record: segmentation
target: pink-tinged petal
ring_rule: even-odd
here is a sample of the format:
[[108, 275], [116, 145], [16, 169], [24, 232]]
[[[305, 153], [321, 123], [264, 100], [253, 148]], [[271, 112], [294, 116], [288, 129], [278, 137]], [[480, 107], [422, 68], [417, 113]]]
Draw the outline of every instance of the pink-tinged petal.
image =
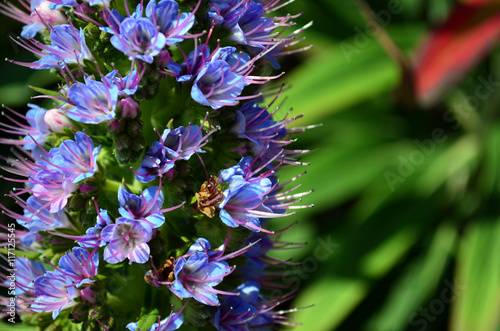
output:
[[112, 244], [108, 244], [105, 248], [104, 253], [104, 259], [109, 263], [115, 264], [121, 262], [127, 257], [128, 253], [128, 247], [125, 241], [121, 241]]
[[129, 253], [128, 257], [131, 262], [139, 263], [143, 263], [147, 262], [149, 258], [150, 250], [149, 246], [145, 243], [142, 244], [137, 246]]
[[152, 236], [152, 231], [143, 227], [139, 221], [122, 217], [116, 220], [117, 224], [105, 226], [101, 234], [102, 238], [109, 242], [104, 251], [104, 259], [109, 263], [118, 263], [128, 258], [130, 262], [145, 263], [149, 258], [149, 247], [147, 244]]

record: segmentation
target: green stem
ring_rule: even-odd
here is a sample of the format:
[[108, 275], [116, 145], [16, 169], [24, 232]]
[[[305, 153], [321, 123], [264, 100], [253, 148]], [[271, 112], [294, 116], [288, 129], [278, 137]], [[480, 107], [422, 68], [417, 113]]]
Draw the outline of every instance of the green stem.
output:
[[[112, 179], [106, 179], [106, 180], [103, 186], [103, 189], [107, 191], [114, 192], [118, 192], [118, 188], [122, 185], [122, 183]], [[126, 185], [134, 192], [138, 193], [144, 190], [144, 183], [141, 182], [136, 179], [135, 178], [132, 185]]]
[[121, 182], [120, 182], [110, 179], [107, 178], [104, 183], [103, 185], [103, 189], [107, 191], [114, 192], [118, 192], [118, 188], [121, 186]]
[[132, 186], [129, 186], [132, 190], [136, 192], [140, 192], [143, 191], [144, 187], [144, 183], [141, 182], [134, 177], [134, 180]]

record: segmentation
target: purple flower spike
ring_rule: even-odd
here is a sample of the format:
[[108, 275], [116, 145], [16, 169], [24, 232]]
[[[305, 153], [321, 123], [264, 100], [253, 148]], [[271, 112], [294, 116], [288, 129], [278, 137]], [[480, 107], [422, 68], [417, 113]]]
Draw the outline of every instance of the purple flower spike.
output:
[[34, 285], [36, 297], [31, 305], [31, 309], [36, 312], [52, 312], [52, 318], [55, 319], [62, 310], [73, 306], [77, 303], [73, 300], [80, 294], [71, 284], [71, 279], [62, 276], [56, 272], [49, 271], [43, 276], [37, 277], [34, 282]]
[[272, 19], [266, 17], [262, 17], [265, 13], [264, 7], [259, 3], [252, 1], [250, 1], [247, 9], [238, 21], [238, 24], [232, 29], [232, 33], [228, 39], [237, 43], [263, 49], [271, 42], [267, 39], [276, 26]]
[[251, 101], [243, 105], [237, 112], [235, 120], [235, 124], [230, 131], [236, 133], [239, 138], [248, 139], [250, 142], [249, 147], [255, 156], [266, 162], [277, 157], [282, 157], [281, 163], [296, 165], [302, 165], [306, 164], [296, 160], [296, 156], [310, 152], [307, 150], [290, 150], [285, 148], [295, 141], [287, 137], [292, 134], [304, 132], [306, 130], [315, 126], [287, 128], [287, 125], [303, 116], [302, 114], [294, 117], [289, 117], [290, 112], [287, 112], [283, 119], [279, 121], [274, 121], [273, 116], [280, 107], [276, 107], [271, 113], [267, 111], [278, 98], [281, 92], [281, 88], [274, 99], [264, 108], [259, 107], [255, 101]]
[[106, 245], [106, 241], [102, 240], [101, 235], [102, 230], [109, 224], [112, 224], [112, 221], [108, 214], [106, 210], [100, 209], [97, 206], [97, 202], [93, 201], [96, 205], [97, 215], [98, 213], [96, 225], [87, 229], [85, 235], [76, 236], [68, 235], [56, 232], [50, 234], [59, 236], [67, 239], [77, 241], [78, 245], [82, 247], [89, 248], [102, 247]]
[[134, 95], [136, 92], [143, 74], [140, 75], [136, 69], [133, 69], [128, 76], [122, 77], [118, 71], [114, 70], [105, 76], [104, 78], [108, 83], [108, 85], [116, 85], [118, 88], [120, 96], [127, 96]]
[[171, 160], [167, 158], [163, 141], [155, 141], [152, 145], [146, 152], [142, 159], [140, 168], [137, 171], [135, 176], [137, 180], [146, 183], [153, 181], [156, 177], [161, 176], [167, 174], [170, 170], [174, 168], [175, 160]]
[[162, 135], [162, 138], [166, 151], [168, 159], [179, 159], [188, 160], [195, 153], [205, 153], [201, 148], [207, 143], [206, 140], [209, 134], [203, 136], [200, 126], [194, 125], [190, 125], [186, 127], [181, 126], [173, 130], [165, 129]]
[[285, 213], [286, 209], [306, 208], [311, 206], [290, 206], [300, 201], [300, 197], [311, 193], [307, 192], [291, 195], [286, 195], [298, 187], [285, 192], [278, 193], [286, 184], [279, 186], [277, 182], [272, 175], [281, 164], [272, 167], [272, 163], [283, 155], [278, 153], [271, 160], [261, 161], [257, 167], [257, 158], [247, 157], [242, 158], [236, 166], [221, 171], [219, 177], [222, 182], [227, 183], [227, 187], [223, 194], [225, 199], [216, 206], [221, 209], [220, 214], [221, 220], [227, 225], [231, 227], [243, 226], [255, 232], [261, 231], [268, 233], [273, 233], [262, 228], [261, 225], [262, 219], [290, 216], [295, 213]]
[[237, 52], [235, 47], [222, 47], [215, 50], [212, 56], [212, 59], [217, 60], [222, 60], [227, 62], [233, 72], [237, 72], [246, 67], [246, 63], [250, 62], [251, 59], [249, 55], [243, 52]]
[[272, 214], [272, 210], [264, 206], [265, 196], [271, 191], [272, 183], [268, 178], [263, 178], [257, 181], [248, 182], [241, 176], [236, 175], [229, 180], [227, 189], [223, 191], [224, 199], [218, 206], [220, 209], [220, 217], [223, 223], [231, 227], [243, 226], [253, 231], [268, 231], [261, 228], [260, 217]]
[[118, 198], [120, 205], [119, 211], [120, 215], [126, 218], [139, 220], [144, 227], [157, 228], [161, 226], [165, 221], [164, 211], [160, 210], [164, 202], [163, 193], [158, 186], [148, 188], [142, 192], [140, 196], [134, 194], [129, 192], [121, 186], [118, 188]]
[[149, 228], [145, 228], [139, 221], [122, 217], [121, 217], [116, 220], [116, 224], [112, 224], [108, 225], [102, 230], [101, 235], [102, 239], [108, 242], [104, 252], [104, 259], [109, 263], [116, 264], [128, 258], [130, 262], [145, 263], [149, 257], [150, 249], [147, 243], [152, 238], [152, 232]]
[[213, 323], [217, 330], [224, 331], [249, 330], [268, 330], [276, 328], [276, 324], [281, 325], [296, 326], [301, 324], [292, 323], [288, 321], [294, 317], [282, 316], [288, 313], [294, 312], [300, 309], [294, 308], [286, 310], [273, 310], [281, 304], [293, 298], [293, 292], [269, 300], [260, 295], [260, 286], [257, 282], [251, 281], [247, 281], [237, 288], [234, 296], [225, 296], [214, 318]]
[[235, 296], [225, 297], [215, 316], [214, 325], [217, 330], [225, 331], [246, 330], [257, 328], [274, 323], [273, 313], [269, 311], [278, 305], [274, 302], [268, 302], [259, 294], [260, 290], [259, 284], [252, 281], [248, 281], [237, 288], [236, 293], [239, 295]]
[[192, 297], [196, 300], [206, 305], [215, 306], [219, 304], [217, 294], [226, 294], [228, 293], [212, 288], [221, 283], [224, 277], [230, 274], [234, 269], [221, 259], [217, 252], [209, 252], [210, 244], [205, 238], [199, 238], [196, 243], [191, 246], [186, 255], [177, 259], [174, 269], [175, 280], [169, 288], [176, 295], [181, 298], [188, 298]]
[[186, 127], [179, 127], [173, 130], [165, 129], [159, 142], [154, 142], [145, 154], [141, 162], [141, 166], [136, 173], [137, 180], [147, 183], [152, 181], [157, 177], [165, 174], [173, 168], [176, 160], [180, 159], [187, 160], [195, 153], [203, 153], [202, 148], [208, 143], [207, 138], [216, 130], [213, 130], [203, 136], [201, 127], [194, 125], [190, 125]]
[[66, 18], [59, 10], [52, 10], [50, 7], [52, 2], [44, 0], [38, 1], [30, 1], [30, 7], [24, 5], [25, 9], [29, 9], [29, 13], [25, 12], [24, 10], [17, 7], [11, 2], [0, 3], [0, 13], [1, 13], [20, 22], [25, 24], [20, 35], [25, 39], [34, 37], [37, 33], [45, 30], [47, 25], [52, 26], [68, 22]]
[[[259, 233], [254, 233], [245, 243], [256, 243], [244, 254], [247, 259], [247, 263], [237, 270], [239, 275], [243, 276], [247, 280], [257, 281], [262, 286], [269, 289], [283, 288], [287, 288], [289, 284], [284, 285], [276, 282], [281, 273], [282, 277], [285, 273], [285, 266], [301, 265], [301, 262], [294, 262], [281, 260], [271, 256], [269, 253], [272, 250], [285, 250], [303, 247], [306, 244], [300, 243], [292, 243], [280, 241], [271, 238], [269, 234]], [[294, 225], [279, 231], [279, 233], [283, 233]]]
[[57, 271], [62, 275], [72, 280], [77, 288], [86, 283], [93, 282], [93, 280], [89, 279], [97, 274], [97, 270], [99, 263], [99, 255], [96, 251], [96, 248], [91, 254], [84, 248], [78, 247], [74, 247], [71, 252], [68, 253], [61, 257], [59, 261], [59, 268]]
[[[103, 17], [106, 22], [108, 26], [106, 26], [100, 27], [100, 30], [107, 33], [112, 34], [119, 33], [119, 29], [121, 22], [125, 19], [119, 12], [114, 9], [111, 9], [108, 11], [103, 12]], [[142, 11], [141, 10], [140, 15], [142, 15]]]
[[83, 247], [92, 247], [97, 246], [101, 247], [105, 245], [107, 241], [101, 240], [101, 232], [107, 225], [112, 223], [111, 219], [108, 214], [107, 210], [101, 209], [96, 218], [96, 226], [88, 228], [85, 235], [79, 242]]
[[65, 180], [70, 180], [74, 183], [78, 182], [94, 175], [97, 170], [97, 159], [101, 146], [95, 147], [89, 136], [83, 132], [77, 132], [75, 135], [75, 140], [67, 140], [62, 143], [59, 148], [50, 150], [53, 156], [50, 161], [51, 167], [65, 174], [66, 178]]
[[148, 63], [153, 63], [153, 57], [159, 54], [166, 44], [166, 37], [162, 34], [158, 32], [154, 24], [149, 20], [145, 18], [134, 18], [130, 17], [122, 21], [120, 25], [119, 32], [115, 32], [115, 35], [110, 39], [113, 46], [128, 56], [130, 60], [139, 59]]
[[226, 29], [233, 29], [238, 22], [239, 18], [244, 14], [247, 9], [249, 5], [249, 0], [213, 0], [208, 3], [210, 8], [208, 14], [208, 19], [216, 25], [222, 25]]
[[51, 8], [59, 8], [64, 6], [67, 7], [76, 7], [78, 6], [78, 2], [75, 0], [49, 0], [52, 4]]
[[194, 100], [202, 105], [211, 107], [214, 109], [218, 109], [224, 106], [233, 106], [237, 104], [236, 98], [241, 94], [245, 85], [245, 80], [243, 76], [233, 72], [231, 68], [227, 62], [221, 60], [217, 60], [206, 64], [198, 74], [191, 91], [191, 95]]
[[155, 286], [165, 284], [175, 294], [181, 298], [188, 298], [192, 297], [196, 300], [204, 304], [214, 306], [219, 304], [217, 294], [228, 295], [238, 295], [233, 293], [217, 290], [213, 288], [221, 282], [225, 276], [229, 275], [235, 268], [230, 266], [224, 261], [246, 253], [255, 243], [252, 243], [238, 250], [225, 255], [224, 254], [231, 237], [231, 232], [228, 227], [229, 232], [224, 244], [212, 251], [209, 250], [211, 246], [207, 239], [200, 238], [190, 247], [186, 254], [175, 260], [174, 273], [176, 279], [172, 282], [166, 281], [159, 281], [160, 277], [155, 269]]
[[88, 79], [85, 84], [81, 83], [74, 84], [69, 88], [68, 95], [69, 103], [74, 106], [74, 107], [66, 111], [66, 115], [75, 121], [87, 124], [97, 124], [107, 120], [112, 120], [115, 116], [115, 110], [118, 99], [119, 90], [116, 84], [110, 84], [107, 82], [100, 82]]
[[[249, 55], [243, 52], [236, 52], [236, 48], [232, 47], [217, 48], [209, 57], [210, 61], [205, 64], [198, 73], [191, 91], [191, 95], [194, 100], [203, 105], [218, 109], [224, 106], [232, 106], [237, 104], [239, 100], [251, 99], [260, 95], [244, 96], [240, 96], [244, 87], [250, 84], [261, 84], [260, 80], [265, 78], [264, 77], [250, 76], [248, 75], [252, 70], [252, 66], [258, 57], [251, 60]], [[265, 77], [266, 79], [277, 78], [275, 77]]]
[[272, 114], [268, 113], [267, 108], [260, 108], [255, 101], [250, 101], [242, 106], [237, 112], [236, 118], [236, 122], [231, 131], [237, 133], [239, 138], [248, 139], [252, 143], [251, 148], [254, 155], [261, 153], [267, 147], [269, 142], [280, 144], [279, 139], [285, 137], [287, 134], [286, 125], [290, 121], [283, 121], [277, 122], [272, 119]]
[[35, 197], [42, 201], [46, 202], [42, 208], [45, 209], [47, 204], [51, 207], [49, 209], [50, 213], [57, 213], [66, 206], [69, 196], [77, 189], [77, 185], [70, 181], [67, 181], [63, 174], [52, 170], [43, 170], [38, 173], [33, 180], [36, 184], [31, 189], [31, 191]]
[[[11, 181], [24, 183], [25, 187], [8, 194], [24, 207], [27, 204], [17, 196], [24, 193], [31, 193], [40, 203], [35, 214], [39, 214], [43, 210], [49, 208], [50, 213], [56, 213], [64, 208], [70, 195], [78, 188], [77, 185], [68, 180], [63, 173], [56, 170], [54, 164], [51, 164], [52, 155], [44, 150], [38, 145], [36, 150], [40, 153], [32, 153], [36, 160], [35, 162], [15, 151], [14, 154], [19, 158], [23, 158], [23, 160], [18, 159], [16, 160], [6, 159], [13, 166], [7, 170], [16, 175], [29, 177], [26, 179], [15, 179], [4, 177], [4, 179]], [[28, 224], [34, 216], [30, 216], [29, 219], [20, 219]], [[52, 150], [57, 152], [57, 149]]]
[[66, 24], [54, 26], [50, 33], [52, 44], [49, 46], [41, 46], [38, 44], [44, 52], [37, 54], [43, 57], [34, 63], [31, 67], [36, 69], [64, 68], [66, 64], [79, 63], [83, 65], [83, 59], [93, 60], [93, 57], [88, 48], [85, 41], [85, 36], [83, 30], [78, 31], [73, 26]]
[[46, 139], [51, 133], [44, 119], [47, 110], [31, 103], [27, 105], [31, 108], [24, 116], [7, 107], [5, 107], [10, 113], [27, 122], [29, 125], [24, 124], [15, 118], [6, 114], [5, 117], [9, 119], [13, 124], [0, 123], [0, 131], [13, 134], [19, 136], [24, 136], [23, 140], [15, 139], [10, 139], [0, 138], [0, 143], [4, 144], [23, 145], [24, 150], [33, 150], [37, 148], [37, 144], [44, 146]]
[[[197, 42], [195, 39], [195, 49], [188, 54], [187, 58], [185, 55], [185, 61], [181, 64], [171, 62], [167, 64], [167, 68], [172, 71], [174, 76], [178, 82], [184, 82], [189, 80], [193, 78], [201, 69], [205, 64], [211, 57], [210, 50], [209, 46], [205, 44], [199, 47]], [[182, 75], [183, 67], [186, 67], [186, 73]]]
[[101, 5], [105, 5], [105, 4], [110, 2], [112, 0], [86, 0], [90, 5], [91, 6]]
[[29, 293], [33, 292], [34, 288], [34, 280], [38, 277], [43, 275], [46, 271], [45, 267], [41, 262], [29, 260], [25, 257], [16, 257], [15, 262], [16, 275], [15, 276], [15, 286], [16, 284], [15, 294], [19, 295], [23, 293]]
[[34, 196], [30, 196], [27, 200], [24, 209], [24, 216], [17, 218], [17, 222], [21, 225], [29, 229], [31, 233], [36, 233], [40, 231], [52, 230], [58, 228], [65, 227], [69, 227], [70, 223], [66, 215], [63, 211], [51, 212], [45, 208], [43, 208], [44, 203], [40, 201]]
[[146, 16], [157, 26], [159, 31], [165, 35], [166, 39], [166, 44], [169, 46], [182, 42], [186, 33], [190, 30], [194, 23], [194, 13], [178, 13], [178, 5], [176, 1], [170, 0], [162, 0], [157, 5], [155, 0], [151, 0], [146, 7]]

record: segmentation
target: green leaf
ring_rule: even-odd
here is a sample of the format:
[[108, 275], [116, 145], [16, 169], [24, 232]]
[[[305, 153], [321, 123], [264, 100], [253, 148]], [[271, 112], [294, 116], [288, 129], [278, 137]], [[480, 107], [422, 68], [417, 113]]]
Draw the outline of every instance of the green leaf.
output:
[[120, 262], [122, 263], [113, 264], [109, 263], [105, 264], [105, 267], [111, 269], [118, 269], [123, 268], [126, 264], [126, 262]]
[[[348, 315], [368, 294], [371, 287], [376, 280], [386, 275], [388, 271], [392, 269], [419, 239], [422, 233], [433, 219], [437, 206], [430, 204], [424, 204], [416, 199], [411, 200], [399, 199], [387, 205], [353, 232], [349, 231], [345, 234], [345, 238], [339, 238], [340, 247], [338, 253], [323, 264], [329, 266], [321, 273], [322, 277], [303, 289], [300, 293], [294, 305], [300, 307], [316, 304], [316, 308], [298, 311], [295, 318], [309, 329], [316, 330], [334, 330]], [[313, 258], [320, 258], [315, 247]], [[328, 312], [320, 315], [315, 309]]]
[[149, 312], [145, 313], [145, 309], [143, 309], [141, 316], [138, 323], [138, 330], [145, 331], [149, 330], [154, 323], [157, 322], [158, 316], [159, 314], [158, 309], [154, 309]]
[[[418, 180], [418, 182], [414, 188], [418, 193], [425, 194], [431, 194], [450, 179], [457, 178], [457, 174], [464, 170], [468, 172], [469, 169], [474, 169], [478, 159], [479, 142], [476, 135], [469, 135], [461, 138], [454, 142], [453, 145], [440, 153], [436, 152], [426, 170]], [[453, 159], [453, 163], [449, 161]]]
[[437, 230], [432, 241], [428, 247], [427, 251], [416, 259], [412, 264], [408, 266], [398, 281], [391, 288], [388, 299], [380, 310], [368, 324], [368, 329], [376, 331], [397, 330], [404, 330], [407, 326], [412, 314], [417, 313], [419, 306], [424, 304], [432, 295], [438, 286], [441, 277], [449, 261], [450, 256], [453, 252], [457, 237], [457, 230], [449, 223], [443, 223]]
[[500, 265], [497, 254], [500, 250], [500, 221], [498, 217], [478, 220], [467, 229], [459, 249], [455, 283], [455, 287], [462, 289], [453, 305], [451, 322], [453, 330], [460, 331], [476, 330], [487, 331], [496, 331], [496, 327], [499, 323], [500, 302], [497, 297], [500, 292]]
[[486, 144], [486, 155], [484, 167], [481, 172], [482, 193], [488, 197], [481, 214], [472, 222], [468, 225], [464, 232], [464, 237], [458, 251], [455, 286], [463, 288], [453, 304], [451, 322], [451, 329], [458, 331], [478, 330], [485, 331], [496, 331], [500, 321], [499, 317], [500, 305], [498, 298], [500, 291], [500, 263], [498, 263], [498, 253], [500, 249], [500, 167], [500, 128], [496, 125], [485, 138]]
[[351, 311], [354, 307], [358, 305], [367, 294], [369, 290], [369, 281], [358, 279], [344, 279], [340, 278], [332, 279], [328, 277], [324, 277], [316, 281], [310, 286], [302, 292], [302, 294], [296, 302], [297, 307], [307, 307], [314, 303], [314, 307], [303, 310], [294, 315], [294, 319], [301, 322], [302, 326], [291, 328], [294, 330], [334, 330]]
[[[313, 50], [314, 55], [306, 61], [298, 68], [289, 74], [280, 83], [291, 83], [290, 93], [283, 92], [288, 98], [281, 109], [285, 111], [291, 108], [307, 114], [302, 118], [293, 123], [298, 126], [320, 122], [329, 115], [370, 99], [377, 95], [387, 92], [394, 88], [400, 79], [399, 67], [388, 57], [375, 41], [362, 46], [357, 42], [356, 37], [334, 45], [322, 45]], [[413, 45], [416, 39], [421, 34], [422, 28], [410, 27], [397, 27], [391, 35], [396, 42], [407, 48]]]
[[[392, 160], [397, 159], [397, 155], [405, 149], [405, 145], [399, 144], [387, 144], [371, 148], [351, 148], [331, 144], [320, 147], [320, 151], [304, 158], [304, 161], [312, 163], [307, 169], [308, 173], [297, 182], [303, 184], [300, 190], [305, 191], [315, 189], [314, 193], [303, 198], [302, 204], [314, 203], [316, 208], [299, 211], [302, 217], [319, 212], [341, 203], [358, 194], [371, 182], [377, 178], [383, 178], [383, 174]], [[298, 173], [296, 168], [279, 169], [281, 178], [291, 178]], [[385, 187], [390, 194], [390, 188], [384, 183]]]
[[37, 92], [38, 92], [45, 95], [56, 97], [58, 96], [58, 92], [56, 91], [50, 90], [43, 88], [32, 86], [30, 85], [29, 87]]

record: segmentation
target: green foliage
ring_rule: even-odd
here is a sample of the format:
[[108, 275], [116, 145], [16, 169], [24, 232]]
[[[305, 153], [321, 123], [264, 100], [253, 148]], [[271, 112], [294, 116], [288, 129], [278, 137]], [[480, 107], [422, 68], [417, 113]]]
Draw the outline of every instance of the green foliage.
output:
[[153, 311], [146, 312], [146, 309], [143, 308], [140, 319], [139, 318], [138, 326], [137, 326], [139, 330], [149, 330], [154, 323], [157, 322], [158, 316], [158, 310], [156, 309], [151, 310]]
[[[315, 189], [314, 193], [303, 197], [303, 205], [314, 203], [316, 207], [303, 210], [290, 221], [299, 223], [284, 234], [281, 240], [309, 243], [298, 250], [298, 256], [306, 259], [304, 265], [292, 267], [287, 277], [291, 287], [301, 286], [300, 294], [291, 305], [299, 307], [316, 306], [295, 313], [295, 321], [302, 324], [292, 330], [366, 330], [375, 331], [424, 330], [499, 330], [500, 265], [497, 260], [500, 249], [500, 135], [499, 115], [500, 92], [496, 87], [484, 101], [476, 96], [480, 76], [500, 81], [500, 49], [496, 49], [436, 106], [426, 110], [407, 109], [398, 103], [394, 92], [402, 83], [400, 69], [372, 36], [367, 35], [367, 24], [352, 1], [302, 0], [285, 7], [287, 12], [304, 12], [297, 20], [300, 25], [314, 19], [315, 25], [305, 32], [312, 49], [293, 58], [302, 62], [296, 68], [289, 58], [283, 69], [289, 71], [284, 82], [294, 84], [282, 94], [288, 97], [276, 115], [278, 119], [293, 107], [292, 115], [306, 114], [293, 125], [302, 126], [323, 123], [322, 127], [312, 129], [299, 136], [296, 149], [315, 147], [302, 161], [311, 163], [302, 181], [304, 190]], [[393, 41], [409, 55], [413, 54], [425, 32], [448, 15], [451, 1], [379, 1], [369, 1], [376, 14], [387, 9], [389, 3], [398, 2], [402, 11], [391, 16], [386, 28]], [[194, 226], [201, 232], [211, 231], [214, 241], [224, 235], [220, 226], [201, 215]], [[208, 315], [192, 300], [185, 310], [185, 319], [195, 327]], [[139, 308], [147, 296], [142, 289], [127, 289], [116, 294], [123, 301], [135, 301]], [[17, 82], [0, 85], [0, 97], [7, 95], [10, 105], [25, 99], [26, 95], [16, 95]], [[162, 128], [185, 105], [171, 105], [166, 94], [156, 107], [170, 106], [173, 111], [164, 118], [154, 118], [153, 122]], [[235, 142], [229, 135], [223, 146], [206, 146], [217, 151], [220, 169], [232, 155], [224, 155]], [[146, 327], [154, 323], [156, 311], [144, 312], [140, 322]], [[296, 175], [297, 167], [288, 167], [280, 173], [283, 182]], [[188, 109], [176, 125], [188, 124], [196, 109]], [[275, 229], [287, 226], [283, 220], [271, 221]], [[275, 252], [273, 256], [283, 258], [289, 256], [287, 252]], [[150, 109], [155, 106], [151, 100], [142, 100]], [[152, 135], [146, 138], [146, 146], [157, 137]], [[145, 123], [144, 132], [151, 132], [151, 124]], [[17, 324], [15, 330], [33, 330]], [[16, 255], [30, 256], [29, 252], [16, 252]], [[123, 268], [123, 263], [106, 267]], [[144, 272], [138, 270], [136, 276], [141, 278]], [[144, 99], [150, 93], [144, 89]]]
[[[315, 25], [308, 30], [308, 40], [315, 48], [300, 55], [305, 60], [284, 79], [293, 83], [281, 113], [293, 107], [293, 114], [306, 114], [294, 124], [300, 126], [322, 123], [322, 127], [309, 130], [299, 138], [298, 147], [316, 146], [302, 161], [310, 162], [302, 182], [304, 190], [315, 189], [314, 193], [303, 198], [303, 204], [314, 203], [316, 207], [302, 211], [298, 224], [282, 236], [283, 241], [307, 242], [298, 255], [307, 262], [290, 271], [290, 287], [301, 286], [301, 291], [292, 306], [305, 307], [314, 302], [315, 306], [295, 313], [296, 330], [498, 330], [500, 272], [498, 263], [500, 214], [498, 166], [499, 136], [500, 132], [498, 110], [500, 92], [495, 86], [487, 98], [478, 98], [476, 91], [481, 81], [500, 77], [498, 48], [479, 65], [435, 107], [425, 110], [403, 108], [394, 92], [402, 83], [401, 71], [373, 37], [367, 36], [363, 46], [359, 42], [366, 32], [367, 23], [360, 18], [359, 9], [355, 5], [319, 0], [292, 4], [304, 12], [303, 16], [315, 20]], [[426, 8], [423, 1], [401, 1], [402, 12], [392, 16], [386, 27], [388, 34], [405, 53], [411, 56], [419, 46], [425, 31], [448, 15], [450, 1], [433, 1], [431, 7]], [[369, 1], [377, 14], [388, 8], [388, 1]], [[327, 15], [334, 17], [342, 15], [342, 20], [329, 20], [328, 29], [318, 20]], [[283, 180], [295, 176], [294, 169], [288, 168], [281, 172]], [[283, 227], [283, 221], [272, 221], [277, 228]], [[276, 257], [286, 257], [278, 251]], [[330, 240], [330, 247], [324, 246]]]

